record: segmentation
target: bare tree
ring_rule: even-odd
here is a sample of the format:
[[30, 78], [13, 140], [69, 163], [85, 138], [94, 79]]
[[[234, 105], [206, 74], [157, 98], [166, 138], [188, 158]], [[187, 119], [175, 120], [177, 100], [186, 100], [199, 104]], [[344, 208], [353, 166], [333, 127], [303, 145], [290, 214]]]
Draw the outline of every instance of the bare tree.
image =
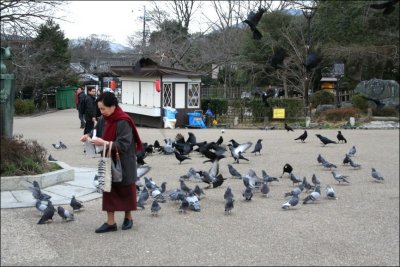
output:
[[66, 3], [63, 1], [42, 1], [20, 0], [10, 0], [8, 1], [0, 1], [1, 23], [1, 33], [4, 34], [12, 35], [33, 36], [36, 32], [40, 24], [50, 19], [61, 19], [54, 16], [54, 11]]

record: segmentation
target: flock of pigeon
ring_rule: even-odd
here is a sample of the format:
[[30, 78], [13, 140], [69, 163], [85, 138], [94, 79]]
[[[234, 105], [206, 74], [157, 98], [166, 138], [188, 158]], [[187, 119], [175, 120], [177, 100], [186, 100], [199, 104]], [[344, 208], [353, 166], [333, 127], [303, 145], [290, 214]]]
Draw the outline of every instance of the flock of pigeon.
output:
[[[137, 154], [137, 177], [136, 185], [138, 196], [138, 207], [144, 209], [149, 200], [151, 201], [150, 213], [155, 216], [161, 211], [161, 204], [170, 201], [179, 203], [178, 211], [184, 213], [190, 210], [198, 212], [201, 210], [200, 201], [206, 195], [203, 189], [214, 189], [219, 187], [228, 179], [220, 173], [220, 160], [231, 156], [233, 160], [232, 164], [226, 164], [231, 179], [242, 180], [244, 187], [241, 194], [245, 201], [250, 201], [255, 193], [259, 192], [262, 196], [269, 197], [271, 183], [279, 181], [287, 173], [294, 188], [288, 192], [283, 193], [283, 203], [280, 207], [285, 210], [295, 206], [300, 202], [300, 196], [302, 192], [307, 193], [301, 203], [306, 204], [317, 202], [321, 199], [321, 183], [315, 174], [312, 175], [311, 184], [306, 177], [301, 178], [296, 176], [293, 171], [293, 167], [287, 162], [283, 167], [283, 171], [280, 177], [269, 176], [265, 170], [261, 170], [260, 178], [253, 169], [249, 169], [243, 176], [233, 165], [250, 159], [245, 153], [249, 152], [255, 156], [261, 155], [262, 145], [262, 139], [258, 139], [254, 145], [251, 141], [240, 143], [231, 138], [225, 145], [222, 135], [215, 141], [206, 141], [198, 142], [195, 134], [190, 131], [186, 140], [180, 132], [173, 138], [165, 138], [162, 146], [157, 139], [153, 144], [144, 143], [144, 150]], [[201, 170], [196, 170], [190, 166], [186, 174], [177, 175], [180, 186], [173, 190], [167, 190], [167, 182], [162, 182], [159, 186], [148, 174], [152, 168], [145, 161], [146, 157], [157, 153], [165, 155], [173, 155], [180, 164], [185, 161], [192, 160], [191, 154], [198, 153], [203, 160], [203, 164], [212, 163], [209, 171]], [[70, 204], [72, 211], [67, 210], [60, 206], [55, 209], [50, 200], [50, 196], [41, 192], [38, 184], [35, 180], [30, 188], [36, 201], [36, 207], [43, 215], [37, 224], [42, 224], [51, 220], [56, 211], [63, 220], [74, 220], [74, 212], [81, 209], [83, 205], [73, 196]], [[334, 181], [340, 184], [350, 184], [349, 176], [340, 174], [337, 170], [337, 165], [329, 161], [320, 154], [317, 157], [317, 162], [322, 165], [324, 169], [331, 171]], [[235, 199], [231, 186], [228, 185], [223, 195], [225, 202], [224, 212], [229, 215], [234, 207]], [[343, 165], [348, 165], [356, 170], [361, 168], [361, 164], [354, 160], [357, 151], [355, 146], [353, 145], [343, 159]], [[315, 134], [323, 146], [340, 143], [347, 144], [347, 140], [339, 130], [336, 141], [332, 140], [319, 134]], [[336, 193], [332, 185], [328, 184], [324, 188], [326, 199], [337, 199]], [[373, 167], [370, 173], [375, 182], [382, 182], [385, 178]], [[186, 182], [191, 179], [201, 184], [205, 183], [207, 187], [201, 188], [198, 183], [192, 189]], [[305, 143], [308, 136], [307, 129], [300, 136], [294, 139]], [[98, 175], [94, 176], [93, 185], [97, 191], [101, 192], [98, 181]], [[58, 145], [52, 144], [57, 149], [63, 149], [67, 147], [60, 141]], [[284, 128], [287, 132], [295, 130], [285, 123]]]

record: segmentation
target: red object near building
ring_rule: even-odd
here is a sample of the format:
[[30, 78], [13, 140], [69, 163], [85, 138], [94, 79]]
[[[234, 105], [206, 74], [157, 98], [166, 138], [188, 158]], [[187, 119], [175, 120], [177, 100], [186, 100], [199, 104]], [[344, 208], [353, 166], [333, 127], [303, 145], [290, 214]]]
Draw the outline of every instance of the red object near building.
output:
[[110, 83], [110, 87], [114, 92], [116, 88], [116, 82], [113, 80], [111, 80]]
[[160, 92], [161, 90], [160, 84], [160, 80], [155, 80], [155, 88], [157, 92]]

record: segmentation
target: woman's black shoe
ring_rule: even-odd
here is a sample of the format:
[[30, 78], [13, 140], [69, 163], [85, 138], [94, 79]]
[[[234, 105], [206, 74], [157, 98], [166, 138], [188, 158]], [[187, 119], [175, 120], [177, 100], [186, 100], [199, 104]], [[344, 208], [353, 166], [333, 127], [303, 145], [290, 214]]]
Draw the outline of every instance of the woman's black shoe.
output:
[[132, 228], [133, 224], [133, 220], [131, 218], [130, 220], [126, 218], [125, 217], [121, 228], [123, 230], [127, 230]]
[[95, 233], [103, 233], [113, 231], [117, 231], [117, 225], [116, 223], [112, 225], [110, 225], [106, 223], [103, 224], [103, 225], [95, 230]]

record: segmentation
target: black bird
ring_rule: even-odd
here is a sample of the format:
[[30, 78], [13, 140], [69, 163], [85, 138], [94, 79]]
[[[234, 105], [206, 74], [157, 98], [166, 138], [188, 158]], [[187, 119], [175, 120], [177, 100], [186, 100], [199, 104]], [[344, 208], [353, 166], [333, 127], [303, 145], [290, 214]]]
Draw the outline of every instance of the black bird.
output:
[[182, 160], [183, 161], [188, 159], [192, 159], [188, 157], [179, 153], [178, 151], [173, 152], [175, 153], [176, 160], [177, 159], [178, 159], [181, 165]]
[[280, 47], [275, 50], [275, 51], [269, 62], [273, 68], [278, 69], [280, 64], [282, 64], [284, 60], [287, 55], [286, 51], [282, 48]]
[[314, 68], [322, 61], [322, 57], [318, 54], [313, 52], [309, 52], [307, 55], [305, 64], [304, 64], [307, 70], [308, 71], [309, 71]]
[[324, 145], [324, 146], [330, 143], [335, 144], [337, 144], [337, 142], [329, 139], [329, 138], [323, 136], [319, 134], [316, 134], [316, 135]]
[[253, 39], [259, 40], [262, 38], [262, 34], [259, 31], [256, 26], [257, 26], [262, 16], [265, 11], [266, 10], [261, 8], [256, 12], [258, 13], [255, 13], [252, 11], [249, 13], [247, 19], [243, 21], [244, 23], [248, 24], [250, 28], [253, 33]]
[[293, 128], [287, 125], [287, 123], [284, 123], [284, 128], [288, 131], [286, 132], [293, 131], [294, 132]]
[[240, 144], [233, 139], [229, 140], [229, 142], [231, 142], [233, 147], [235, 148], [239, 146]]
[[190, 204], [189, 206], [189, 203], [186, 198], [183, 198], [181, 202], [181, 204], [179, 208], [179, 211], [183, 213], [187, 213], [186, 212], [189, 208]]
[[393, 12], [395, 9], [394, 5], [400, 1], [398, 0], [390, 0], [385, 2], [376, 4], [371, 4], [370, 7], [374, 9], [384, 9], [383, 14], [386, 15], [387, 15]]
[[252, 152], [251, 150], [251, 153], [254, 153], [255, 156], [257, 152], [260, 154], [261, 154], [260, 152], [262, 148], [262, 139], [258, 139]]
[[347, 153], [346, 152], [345, 157], [343, 160], [343, 165], [349, 164], [351, 159]]
[[304, 142], [305, 140], [308, 136], [306, 129], [303, 134], [302, 134], [297, 138], [293, 139], [296, 140], [301, 140], [301, 142]]
[[195, 135], [193, 134], [195, 133], [189, 132], [188, 131], [188, 135], [189, 135], [186, 141], [186, 143], [188, 143], [193, 144], [193, 145], [197, 143], [196, 140], [197, 140]]
[[48, 161], [58, 161], [50, 154], [48, 157]]
[[293, 168], [290, 164], [286, 163], [283, 168], [283, 172], [281, 176], [279, 177], [282, 178], [282, 177], [285, 172], [289, 174], [290, 176], [291, 172], [292, 174]]
[[339, 142], [342, 142], [347, 143], [347, 142], [346, 138], [342, 135], [341, 131], [338, 131], [337, 138]]
[[217, 141], [216, 143], [217, 145], [221, 145], [223, 142], [223, 138], [224, 137], [220, 136]]
[[77, 200], [76, 201], [75, 195], [74, 197], [73, 195], [71, 200], [70, 205], [73, 209], [73, 211], [78, 210], [80, 210], [83, 206], [82, 202]]

